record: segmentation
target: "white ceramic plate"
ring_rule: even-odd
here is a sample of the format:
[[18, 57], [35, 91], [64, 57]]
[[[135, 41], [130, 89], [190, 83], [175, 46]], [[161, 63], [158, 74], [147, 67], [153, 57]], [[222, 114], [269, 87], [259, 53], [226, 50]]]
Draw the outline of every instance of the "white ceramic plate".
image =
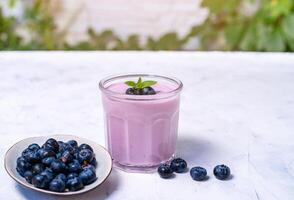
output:
[[[59, 195], [71, 195], [83, 193], [93, 189], [103, 183], [107, 178], [110, 174], [112, 169], [112, 161], [111, 157], [105, 148], [94, 142], [93, 141], [81, 138], [71, 135], [54, 135], [50, 136], [32, 137], [20, 141], [13, 145], [6, 153], [4, 162], [5, 168], [7, 172], [15, 181], [24, 186], [33, 190], [39, 191], [45, 193]], [[21, 156], [22, 151], [30, 145], [30, 144], [35, 143], [42, 145], [48, 138], [53, 138], [57, 140], [65, 141], [72, 140], [77, 140], [78, 144], [87, 143], [92, 147], [96, 157], [97, 162], [97, 166], [96, 170], [97, 180], [91, 184], [86, 186], [82, 189], [78, 191], [70, 192], [64, 192], [62, 193], [45, 190], [34, 187], [32, 184], [27, 183], [25, 179], [19, 175], [16, 169], [16, 161], [19, 156]]]

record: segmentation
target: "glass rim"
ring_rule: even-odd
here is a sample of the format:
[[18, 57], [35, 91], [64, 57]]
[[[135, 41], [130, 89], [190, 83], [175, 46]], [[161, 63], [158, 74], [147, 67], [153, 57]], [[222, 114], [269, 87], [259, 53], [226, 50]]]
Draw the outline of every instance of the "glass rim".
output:
[[[137, 73], [131, 73], [129, 74], [120, 74], [108, 76], [100, 80], [99, 85], [100, 90], [104, 93], [111, 96], [112, 97], [120, 99], [133, 100], [155, 100], [167, 98], [173, 96], [177, 94], [181, 91], [183, 87], [183, 83], [178, 79], [174, 77], [158, 75], [153, 74]], [[113, 91], [109, 90], [105, 85], [110, 82], [113, 81], [124, 78], [128, 78], [126, 77], [140, 77], [157, 78], [164, 79], [171, 82], [176, 83], [177, 87], [168, 92], [156, 94], [157, 95], [133, 95], [123, 94]]]

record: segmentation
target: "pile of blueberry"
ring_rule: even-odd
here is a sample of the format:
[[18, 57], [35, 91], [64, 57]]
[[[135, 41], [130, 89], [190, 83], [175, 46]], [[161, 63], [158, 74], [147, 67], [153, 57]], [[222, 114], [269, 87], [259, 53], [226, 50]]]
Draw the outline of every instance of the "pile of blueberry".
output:
[[56, 192], [75, 191], [82, 189], [86, 185], [93, 183], [97, 179], [95, 171], [97, 164], [92, 147], [87, 144], [82, 144], [78, 146], [78, 144], [74, 139], [66, 142], [60, 141], [50, 138], [41, 147], [35, 143], [30, 145], [23, 151], [21, 156], [17, 158], [17, 165], [16, 169], [19, 174], [26, 179], [27, 182], [34, 185], [35, 187]]
[[[175, 158], [177, 159], [173, 159], [170, 163], [165, 163], [159, 166], [157, 170], [161, 178], [168, 178], [172, 177], [174, 172], [178, 173], [182, 173], [187, 171], [187, 162], [181, 158]], [[218, 165], [214, 168], [213, 172], [216, 178], [220, 180], [225, 180], [229, 178], [231, 173], [230, 168], [225, 165]], [[190, 169], [190, 174], [193, 180], [198, 181], [203, 181], [208, 179], [207, 174], [207, 172], [205, 168], [197, 166]]]

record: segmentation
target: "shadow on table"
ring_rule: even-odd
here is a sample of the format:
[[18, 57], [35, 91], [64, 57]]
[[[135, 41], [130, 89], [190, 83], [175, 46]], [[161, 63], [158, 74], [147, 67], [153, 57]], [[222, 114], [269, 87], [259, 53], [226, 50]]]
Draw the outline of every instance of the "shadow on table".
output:
[[65, 199], [72, 200], [103, 200], [112, 195], [112, 193], [116, 191], [118, 189], [119, 183], [119, 176], [116, 170], [114, 168], [110, 175], [104, 183], [96, 188], [84, 194], [75, 195], [71, 196], [64, 197], [51, 195], [46, 194], [31, 190], [22, 186], [18, 184], [16, 185], [16, 189], [21, 193], [24, 198], [24, 199], [31, 200], [53, 200], [58, 199], [67, 200]]
[[[208, 159], [206, 158], [211, 158], [215, 152], [215, 150], [213, 146], [210, 142], [204, 139], [198, 137], [184, 136], [179, 136], [177, 144], [176, 156], [181, 157], [187, 161], [189, 163], [199, 163], [199, 161], [204, 161]], [[183, 135], [193, 135], [191, 134], [180, 134]]]

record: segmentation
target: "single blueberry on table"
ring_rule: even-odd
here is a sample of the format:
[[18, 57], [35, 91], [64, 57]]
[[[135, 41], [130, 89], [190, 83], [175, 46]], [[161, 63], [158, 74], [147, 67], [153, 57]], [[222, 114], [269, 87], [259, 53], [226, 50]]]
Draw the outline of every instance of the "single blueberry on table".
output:
[[28, 146], [28, 148], [29, 150], [36, 151], [41, 148], [40, 147], [38, 144], [34, 143]]
[[78, 177], [80, 175], [76, 173], [69, 173], [67, 176], [67, 178], [68, 180], [74, 178], [74, 177]]
[[70, 192], [71, 191], [76, 191], [82, 189], [84, 186], [82, 181], [79, 177], [75, 177], [73, 178], [68, 180], [66, 184]]
[[213, 172], [216, 178], [220, 180], [224, 180], [229, 178], [231, 173], [230, 168], [228, 166], [224, 165], [218, 165], [214, 168]]
[[186, 161], [181, 158], [175, 158], [177, 159], [173, 159], [171, 162], [170, 166], [173, 171], [177, 173], [181, 173], [185, 172], [187, 168], [187, 164]]
[[65, 163], [68, 163], [72, 161], [74, 157], [73, 157], [72, 153], [69, 152], [71, 151], [65, 150], [62, 154], [60, 158], [61, 161]]
[[82, 181], [84, 185], [86, 185], [90, 184], [96, 180], [96, 173], [89, 169], [86, 169], [82, 171], [79, 175], [79, 177]]
[[171, 165], [165, 164], [163, 164], [159, 166], [157, 171], [158, 171], [159, 174], [161, 178], [168, 178], [172, 177], [173, 173], [173, 171], [170, 166]]
[[47, 157], [42, 159], [42, 163], [46, 166], [50, 166], [51, 164], [55, 159], [55, 157]]
[[78, 160], [74, 159], [71, 163], [68, 164], [68, 171], [71, 172], [75, 172], [79, 173], [82, 169], [81, 165]]
[[77, 148], [78, 144], [76, 140], [69, 140], [67, 143], [71, 146], [75, 148], [76, 146]]
[[49, 181], [47, 177], [39, 174], [35, 175], [32, 179], [32, 183], [35, 187], [39, 188], [44, 189], [48, 188]]
[[65, 174], [61, 173], [59, 174], [54, 178], [56, 179], [60, 179], [64, 181], [65, 183], [67, 180], [67, 178]]
[[65, 182], [61, 179], [53, 179], [49, 184], [49, 190], [57, 192], [64, 192], [66, 187], [66, 186]]
[[84, 143], [79, 146], [79, 150], [87, 149], [93, 152], [93, 150], [91, 146], [87, 144]]
[[32, 171], [27, 171], [25, 172], [24, 173], [24, 177], [28, 183], [32, 183], [32, 180], [33, 176], [34, 176]]
[[82, 164], [87, 164], [91, 162], [94, 156], [93, 152], [91, 150], [87, 149], [84, 149], [80, 150], [80, 151], [78, 155], [78, 161]]
[[197, 167], [193, 167], [190, 171], [190, 174], [193, 180], [200, 181], [206, 180], [207, 176], [207, 172], [206, 169], [198, 166]]
[[58, 173], [62, 173], [66, 172], [67, 166], [62, 161], [58, 160], [55, 160], [51, 163], [50, 168], [51, 168], [53, 172]]
[[38, 174], [45, 170], [45, 166], [41, 163], [37, 163], [32, 166], [32, 170], [33, 174]]

